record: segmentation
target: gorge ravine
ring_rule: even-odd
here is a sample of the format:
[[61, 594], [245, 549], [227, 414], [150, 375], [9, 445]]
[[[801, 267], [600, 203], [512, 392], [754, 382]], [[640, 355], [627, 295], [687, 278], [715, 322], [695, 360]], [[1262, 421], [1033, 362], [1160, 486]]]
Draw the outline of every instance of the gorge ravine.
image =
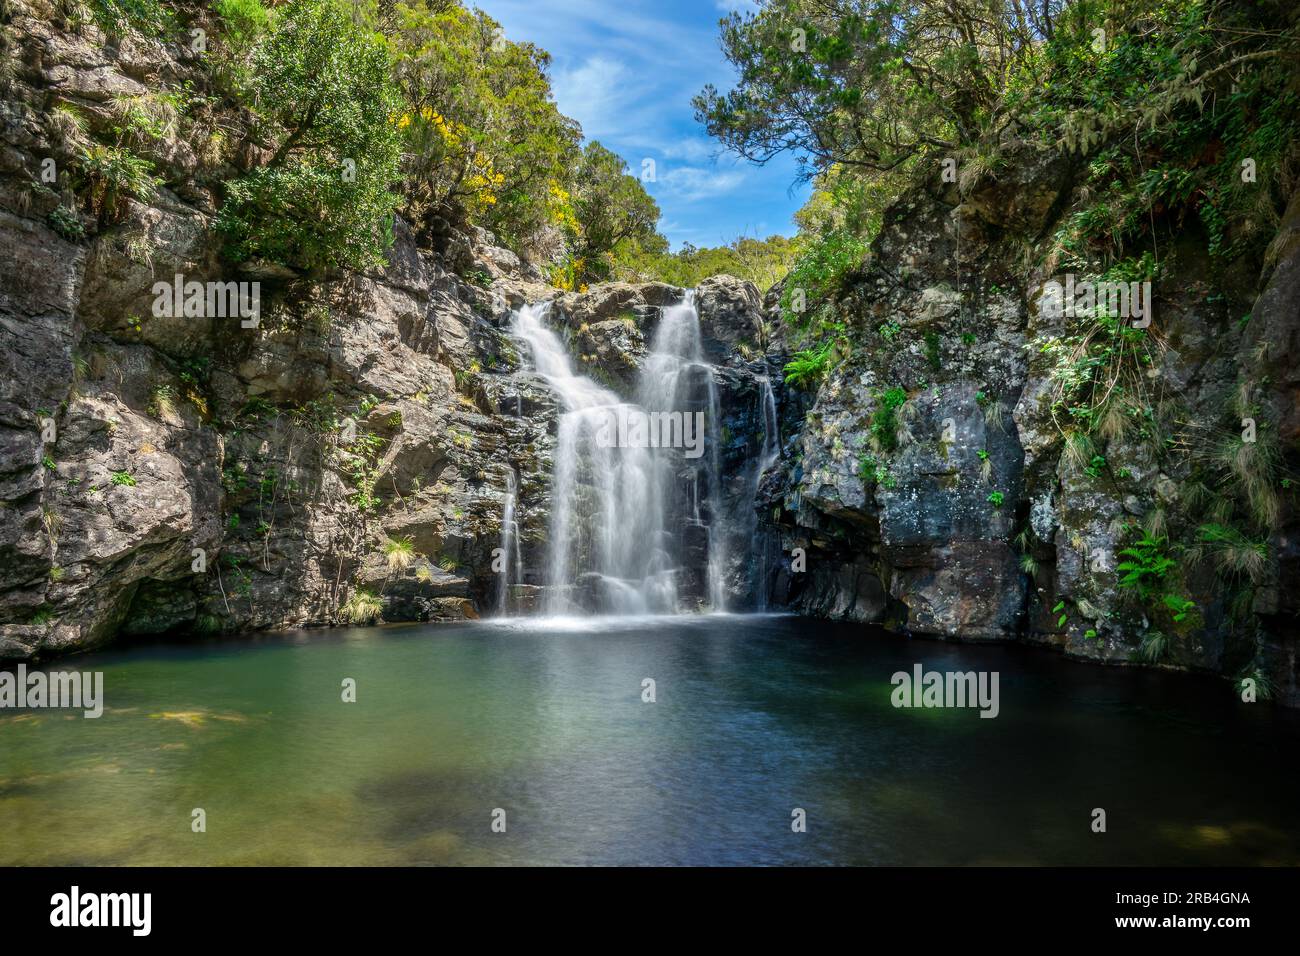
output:
[[[703, 458], [634, 454], [619, 468], [662, 504], [635, 514], [637, 536], [607, 520], [603, 540], [576, 529], [562, 549], [575, 606], [776, 608], [953, 640], [1031, 641], [1089, 661], [1137, 664], [1151, 623], [1097, 556], [1118, 554], [1128, 526], [1158, 518], [1174, 532], [1196, 527], [1185, 466], [1131, 435], [1114, 442], [1102, 467], [1072, 463], [1052, 418], [1055, 384], [1048, 344], [1062, 332], [1037, 301], [1052, 273], [1040, 251], [1081, 187], [1079, 169], [1054, 153], [1011, 157], [1000, 172], [957, 185], [925, 181], [898, 198], [866, 257], [830, 304], [855, 346], [815, 389], [786, 387], [781, 371], [800, 342], [779, 294], [721, 275], [693, 290], [699, 332], [678, 323], [687, 291], [651, 281], [563, 292], [483, 230], [415, 232], [397, 218], [385, 268], [315, 274], [225, 260], [214, 223], [220, 199], [179, 136], [159, 141], [153, 160], [165, 182], [149, 200], [123, 199], [120, 218], [79, 240], [60, 235], [47, 219], [60, 200], [31, 190], [33, 170], [62, 148], [42, 118], [49, 98], [74, 98], [93, 123], [110, 123], [112, 98], [139, 90], [168, 51], [126, 43], [108, 48], [27, 18], [28, 41], [41, 48], [11, 82], [0, 197], [0, 659], [41, 660], [141, 637], [328, 626], [376, 612], [387, 622], [543, 612], [558, 511], [592, 514], [585, 475], [608, 448], [565, 461], [565, 397], [518, 336], [514, 318], [541, 307], [577, 384], [648, 410], [667, 403], [675, 373], [691, 410], [709, 411]], [[1195, 227], [1164, 253], [1166, 275], [1153, 286], [1160, 352], [1146, 379], [1181, 403], [1181, 418], [1223, 426], [1225, 401], [1243, 386], [1269, 414], [1285, 449], [1300, 436], [1300, 194], [1295, 195], [1261, 266], [1213, 280]], [[1236, 676], [1250, 667], [1273, 682], [1279, 701], [1297, 703], [1297, 528], [1292, 506], [1283, 505], [1250, 606], [1238, 608], [1210, 567], [1188, 567], [1186, 590], [1197, 611], [1158, 666]], [[262, 323], [152, 315], [153, 284], [181, 274], [188, 281], [259, 281]], [[900, 395], [893, 449], [870, 447], [884, 394]], [[412, 560], [390, 567], [384, 542], [410, 541]], [[604, 486], [621, 508], [641, 491]], [[508, 588], [493, 567], [496, 550], [508, 554]]]

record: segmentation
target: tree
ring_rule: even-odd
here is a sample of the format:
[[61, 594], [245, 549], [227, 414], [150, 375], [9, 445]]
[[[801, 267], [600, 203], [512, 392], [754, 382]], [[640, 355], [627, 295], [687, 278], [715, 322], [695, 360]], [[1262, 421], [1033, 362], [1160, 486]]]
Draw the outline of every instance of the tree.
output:
[[583, 150], [581, 162], [575, 176], [573, 200], [577, 231], [573, 237], [572, 260], [581, 262], [580, 277], [607, 279], [613, 274], [615, 253], [633, 243], [641, 244], [654, 243], [659, 215], [658, 206], [638, 179], [628, 173], [623, 159], [593, 140]]
[[763, 164], [779, 153], [793, 149], [809, 162], [808, 176], [836, 164], [879, 172], [892, 170], [929, 148], [949, 149], [972, 142], [990, 125], [1005, 121], [1018, 86], [1016, 78], [1030, 67], [1034, 44], [1050, 34], [1065, 0], [1025, 3], [1013, 0], [773, 0], [754, 15], [733, 14], [721, 21], [723, 51], [741, 74], [737, 87], [724, 95], [708, 85], [694, 101], [697, 118], [726, 145], [753, 162]]
[[565, 184], [578, 160], [581, 131], [576, 122], [560, 114], [553, 101], [548, 77], [549, 55], [532, 44], [509, 42], [491, 17], [445, 0], [415, 0], [394, 6], [386, 38], [404, 103], [398, 123], [404, 138], [405, 213], [417, 224], [437, 215], [455, 224], [479, 223], [495, 231], [501, 241], [525, 252], [539, 243], [542, 232], [561, 227], [568, 211]]
[[620, 254], [616, 266], [616, 277], [628, 281], [642, 281], [656, 279], [684, 287], [694, 287], [708, 277], [724, 274], [751, 281], [761, 290], [767, 290], [784, 276], [792, 263], [795, 252], [794, 241], [784, 236], [774, 235], [762, 240], [742, 235], [726, 246], [700, 248], [686, 241], [676, 253], [668, 253], [666, 239], [656, 248], [639, 248], [626, 255]]
[[260, 40], [252, 54], [250, 105], [255, 117], [253, 139], [271, 154], [265, 164], [229, 184], [218, 225], [228, 236], [228, 254], [238, 261], [258, 258], [309, 269], [340, 266], [363, 268], [382, 262], [397, 198], [389, 189], [398, 177], [399, 144], [395, 122], [398, 102], [389, 73], [389, 59], [380, 41], [355, 23], [350, 13], [333, 0], [292, 0], [279, 10], [275, 29]]

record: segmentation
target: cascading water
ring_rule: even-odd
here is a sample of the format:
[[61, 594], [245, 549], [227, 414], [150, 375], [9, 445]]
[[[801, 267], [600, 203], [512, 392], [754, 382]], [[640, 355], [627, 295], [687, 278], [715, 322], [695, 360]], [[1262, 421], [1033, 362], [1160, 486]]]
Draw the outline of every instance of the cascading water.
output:
[[[550, 303], [525, 307], [514, 314], [512, 332], [527, 345], [535, 370], [545, 378], [561, 402], [551, 493], [547, 587], [541, 605], [546, 614], [565, 614], [581, 608], [622, 614], [678, 612], [686, 595], [700, 597], [716, 611], [725, 607], [723, 537], [720, 527], [721, 503], [718, 396], [712, 368], [703, 359], [698, 320], [691, 295], [680, 305], [664, 310], [642, 372], [634, 405], [586, 377], [574, 373], [565, 345], [545, 321]], [[694, 459], [681, 448], [646, 441], [610, 442], [610, 422], [649, 418], [659, 413], [704, 421], [703, 453]], [[702, 563], [704, 580], [694, 586], [695, 568]]]
[[763, 444], [751, 476], [749, 485], [747, 518], [749, 525], [747, 537], [750, 543], [750, 554], [757, 556], [755, 579], [750, 583], [756, 607], [760, 611], [766, 610], [772, 543], [759, 533], [757, 515], [754, 509], [754, 504], [763, 475], [780, 457], [779, 419], [775, 397], [769, 377], [765, 374], [760, 380], [760, 411], [763, 421]]
[[518, 521], [516, 516], [517, 502], [517, 481], [513, 468], [507, 471], [500, 545], [500, 559], [502, 563], [498, 579], [497, 610], [498, 614], [505, 614], [507, 610], [507, 602], [511, 581], [521, 582], [523, 578], [523, 564]]
[[768, 376], [764, 375], [760, 380], [761, 392], [761, 409], [763, 418], [764, 438], [756, 475], [761, 479], [762, 474], [776, 462], [780, 453], [779, 430], [779, 421], [775, 395]]
[[[724, 538], [721, 522], [722, 510], [719, 421], [720, 411], [717, 387], [712, 368], [704, 359], [698, 314], [695, 307], [693, 291], [688, 291], [682, 303], [663, 310], [640, 376], [638, 399], [647, 412], [703, 413], [706, 428], [704, 466], [690, 475], [690, 520], [706, 534], [708, 551], [706, 588], [709, 602], [714, 610], [725, 610], [726, 599], [723, 572], [725, 567]], [[668, 454], [654, 460], [657, 501], [673, 510], [679, 459]], [[706, 483], [707, 521], [700, 505], [699, 485], [702, 477]]]

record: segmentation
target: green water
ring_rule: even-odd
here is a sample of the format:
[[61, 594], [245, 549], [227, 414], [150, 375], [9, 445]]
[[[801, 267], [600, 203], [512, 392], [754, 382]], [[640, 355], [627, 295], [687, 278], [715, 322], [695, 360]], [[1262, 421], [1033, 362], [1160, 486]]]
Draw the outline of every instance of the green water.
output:
[[[98, 721], [60, 711], [0, 711], [0, 863], [11, 864], [1029, 864], [1300, 863], [1300, 778], [1295, 714], [1237, 703], [1223, 681], [1077, 664], [1034, 649], [914, 642], [858, 627], [781, 616], [547, 623], [521, 621], [298, 633], [248, 640], [144, 646], [63, 661], [56, 668], [104, 671], [106, 710]], [[891, 707], [889, 676], [918, 662], [937, 670], [994, 670], [1000, 674], [1000, 716], [981, 720], [975, 710], [907, 710]], [[1107, 811], [1107, 833], [1091, 832], [1091, 810]], [[791, 810], [807, 812], [807, 833], [791, 832]], [[192, 809], [206, 810], [207, 832], [191, 832]], [[343, 679], [356, 679], [357, 703], [341, 701]], [[642, 679], [655, 679], [657, 702], [642, 702]], [[506, 833], [491, 831], [495, 808], [505, 809]]]

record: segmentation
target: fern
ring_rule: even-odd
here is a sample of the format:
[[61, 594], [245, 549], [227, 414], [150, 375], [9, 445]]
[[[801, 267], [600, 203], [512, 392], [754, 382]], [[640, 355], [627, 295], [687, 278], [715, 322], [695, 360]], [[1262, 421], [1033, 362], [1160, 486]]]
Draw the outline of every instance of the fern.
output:
[[1120, 587], [1134, 591], [1145, 602], [1159, 591], [1160, 585], [1171, 570], [1177, 567], [1177, 562], [1165, 553], [1166, 540], [1144, 534], [1137, 542], [1119, 552], [1120, 556], [1129, 558], [1117, 565], [1117, 571], [1123, 573], [1118, 582]]
[[810, 390], [818, 385], [824, 378], [830, 367], [834, 345], [834, 341], [828, 341], [817, 347], [798, 351], [784, 367], [785, 377], [785, 384], [805, 390]]

